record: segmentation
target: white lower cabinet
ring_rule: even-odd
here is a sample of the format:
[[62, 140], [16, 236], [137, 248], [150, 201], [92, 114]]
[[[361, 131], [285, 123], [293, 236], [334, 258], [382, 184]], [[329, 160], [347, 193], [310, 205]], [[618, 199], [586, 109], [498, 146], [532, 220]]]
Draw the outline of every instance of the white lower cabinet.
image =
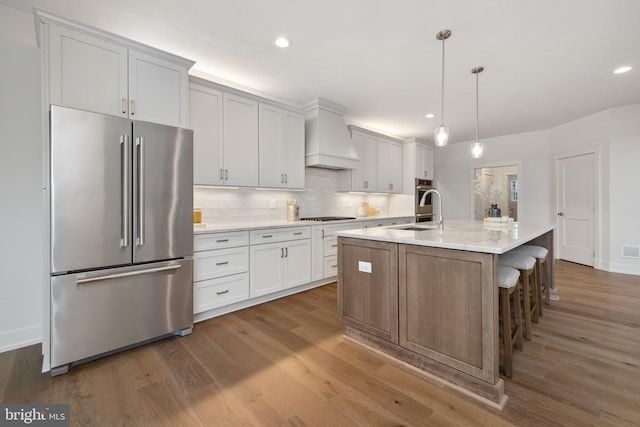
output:
[[[251, 236], [250, 257], [250, 297], [254, 298], [311, 282], [311, 227], [297, 227], [291, 228], [273, 229], [254, 231]], [[266, 241], [270, 243], [261, 243]]]
[[234, 303], [243, 301], [249, 299], [249, 273], [245, 273], [228, 276], [197, 282], [194, 285], [194, 314], [222, 307]]
[[244, 231], [205, 234], [197, 235], [194, 239], [194, 315], [199, 313], [249, 299], [249, 231]]

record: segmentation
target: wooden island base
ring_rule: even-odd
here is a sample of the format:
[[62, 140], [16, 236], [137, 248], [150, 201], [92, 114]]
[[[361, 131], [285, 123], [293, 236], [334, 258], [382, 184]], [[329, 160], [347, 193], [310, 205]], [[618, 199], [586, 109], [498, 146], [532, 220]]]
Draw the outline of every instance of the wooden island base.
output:
[[359, 344], [363, 345], [388, 357], [395, 361], [400, 361], [412, 368], [419, 374], [423, 375], [426, 379], [434, 381], [497, 409], [502, 411], [509, 397], [504, 394], [504, 382], [500, 377], [494, 385], [468, 375], [416, 353], [385, 341], [353, 327], [345, 326], [345, 337]]
[[[467, 250], [429, 246], [430, 240], [387, 237], [383, 231], [363, 231], [354, 230], [338, 237], [338, 309], [340, 320], [345, 324], [347, 337], [407, 364], [499, 409], [505, 405], [504, 383], [499, 374], [500, 370], [498, 285], [499, 257], [498, 248]], [[531, 241], [551, 248], [553, 230], [542, 230], [538, 233], [527, 233], [527, 238], [513, 239], [517, 245]], [[486, 236], [488, 241], [494, 236], [480, 228], [473, 235]], [[509, 240], [505, 247], [511, 248], [515, 245]]]

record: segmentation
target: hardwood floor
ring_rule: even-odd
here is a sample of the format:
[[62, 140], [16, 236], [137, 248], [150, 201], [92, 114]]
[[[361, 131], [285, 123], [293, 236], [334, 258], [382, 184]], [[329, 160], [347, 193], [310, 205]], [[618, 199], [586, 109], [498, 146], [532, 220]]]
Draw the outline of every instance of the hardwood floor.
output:
[[40, 372], [39, 345], [0, 354], [0, 403], [70, 403], [71, 425], [169, 425], [173, 426], [254, 425], [296, 426], [407, 425], [478, 426], [525, 425], [640, 426], [640, 277], [612, 274], [561, 261], [556, 264], [556, 286], [561, 300], [546, 306], [539, 324], [534, 325], [532, 341], [524, 343], [524, 352], [515, 351], [513, 379], [505, 379], [505, 392], [510, 398], [501, 413], [416, 374], [413, 370], [342, 338], [343, 325], [337, 320], [336, 284], [316, 289], [197, 324], [192, 336], [171, 338], [73, 368], [68, 374], [54, 378]]

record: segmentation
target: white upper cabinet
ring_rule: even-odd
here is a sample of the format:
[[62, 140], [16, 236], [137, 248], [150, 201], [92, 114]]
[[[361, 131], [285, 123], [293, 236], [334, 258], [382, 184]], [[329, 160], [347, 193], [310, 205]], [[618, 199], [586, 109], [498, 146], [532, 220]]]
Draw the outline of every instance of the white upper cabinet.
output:
[[402, 193], [402, 159], [403, 155], [401, 142], [392, 138], [383, 136], [354, 126], [350, 126], [352, 138], [360, 159], [358, 168], [339, 172], [338, 191], [376, 192], [385, 193]]
[[402, 193], [402, 147], [400, 142], [378, 136], [378, 192], [398, 193]]
[[433, 148], [427, 144], [416, 142], [415, 173], [415, 177], [418, 178], [428, 179], [432, 180], [434, 176], [433, 169]]
[[258, 175], [258, 102], [252, 99], [229, 93], [223, 93], [223, 100], [224, 167], [222, 172], [225, 185], [257, 187], [259, 182]]
[[223, 95], [221, 91], [197, 84], [191, 82], [189, 97], [190, 126], [194, 131], [194, 185], [224, 185], [223, 138]]
[[338, 187], [339, 191], [378, 192], [378, 140], [377, 136], [366, 132], [358, 128], [350, 127], [352, 140], [358, 153], [359, 159], [359, 167], [355, 169], [344, 170], [339, 172], [339, 178]]
[[188, 127], [188, 79], [187, 68], [178, 64], [140, 52], [129, 50], [129, 117], [140, 120], [176, 126]]
[[290, 111], [269, 104], [259, 103], [259, 187], [267, 187], [300, 189], [304, 188], [304, 115]]
[[434, 180], [433, 151], [433, 147], [426, 142], [416, 139], [410, 139], [403, 142], [402, 146], [403, 176], [403, 192], [406, 194], [414, 194], [415, 188], [415, 178]]
[[284, 156], [286, 160], [285, 169], [285, 188], [300, 189], [305, 189], [305, 118], [303, 114], [287, 110], [284, 110], [284, 146], [285, 152]]
[[39, 22], [39, 43], [42, 48], [45, 73], [45, 105], [53, 104], [102, 113], [175, 126], [188, 127], [188, 71], [193, 62], [162, 51], [39, 11], [35, 14]]

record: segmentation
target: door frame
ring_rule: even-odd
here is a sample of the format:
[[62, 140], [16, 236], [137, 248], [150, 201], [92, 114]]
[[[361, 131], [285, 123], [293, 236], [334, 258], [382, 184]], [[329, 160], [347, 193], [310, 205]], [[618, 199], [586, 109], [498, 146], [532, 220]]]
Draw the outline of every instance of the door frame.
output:
[[[559, 196], [558, 186], [560, 185], [559, 176], [560, 160], [581, 155], [594, 154], [594, 169], [593, 167], [595, 185], [593, 190], [594, 212], [593, 236], [594, 252], [593, 268], [598, 269], [602, 269], [603, 263], [601, 259], [602, 250], [600, 246], [602, 241], [600, 234], [602, 227], [601, 221], [602, 217], [602, 209], [601, 196], [602, 192], [601, 167], [601, 157], [602, 147], [598, 145], [596, 146], [590, 146], [557, 153], [553, 154], [553, 172], [554, 176], [553, 197], [553, 208], [555, 213], [549, 212], [555, 218], [552, 220], [558, 228], [556, 229], [559, 231], [559, 222], [557, 217], [559, 202], [558, 198]], [[559, 260], [559, 232], [554, 233], [554, 258]]]
[[[469, 218], [474, 221], [475, 215], [475, 170], [478, 169], [488, 168], [505, 167], [515, 166], [517, 168], [518, 182], [518, 187], [522, 189], [522, 180], [523, 164], [522, 160], [515, 160], [513, 161], [503, 161], [482, 163], [472, 164], [470, 168], [469, 185], [470, 185], [469, 200]], [[521, 202], [521, 195], [518, 193], [517, 208], [520, 212]]]

